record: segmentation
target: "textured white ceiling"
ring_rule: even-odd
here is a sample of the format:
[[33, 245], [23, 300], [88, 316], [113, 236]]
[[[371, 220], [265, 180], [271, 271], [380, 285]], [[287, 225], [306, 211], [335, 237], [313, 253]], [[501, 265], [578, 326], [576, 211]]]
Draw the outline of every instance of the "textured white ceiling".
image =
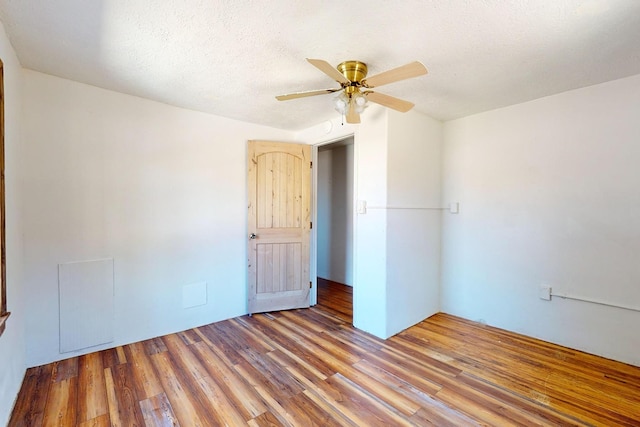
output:
[[338, 85], [305, 61], [305, 57], [325, 59], [333, 64], [352, 58], [368, 63], [370, 75], [419, 59], [429, 70], [429, 75], [385, 86], [378, 91], [415, 102], [416, 109], [438, 119], [446, 120], [640, 73], [640, 0], [408, 0], [328, 1], [100, 0], [0, 0], [0, 17], [24, 67], [89, 84], [213, 114], [286, 129], [301, 129], [337, 116], [331, 105], [331, 95], [279, 102], [273, 96], [290, 92], [334, 87]]

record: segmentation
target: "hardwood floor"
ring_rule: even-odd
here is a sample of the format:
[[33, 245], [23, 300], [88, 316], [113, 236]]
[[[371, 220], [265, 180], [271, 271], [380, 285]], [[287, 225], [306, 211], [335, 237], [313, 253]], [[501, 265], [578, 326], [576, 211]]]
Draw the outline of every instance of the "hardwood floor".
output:
[[317, 277], [317, 305], [327, 312], [332, 314], [350, 324], [353, 322], [353, 302], [352, 287], [329, 280]]
[[337, 425], [362, 426], [434, 425], [438, 426], [509, 425], [569, 425], [640, 426], [640, 369], [440, 313], [384, 342], [350, 326], [350, 290], [330, 283], [319, 290], [321, 304], [309, 309], [241, 317], [166, 336], [29, 369], [9, 426], [219, 426]]

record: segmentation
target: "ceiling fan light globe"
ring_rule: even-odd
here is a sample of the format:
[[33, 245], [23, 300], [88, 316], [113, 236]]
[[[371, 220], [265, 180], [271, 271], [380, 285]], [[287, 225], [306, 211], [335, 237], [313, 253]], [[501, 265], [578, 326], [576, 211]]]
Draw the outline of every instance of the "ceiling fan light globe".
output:
[[367, 100], [365, 96], [360, 93], [358, 93], [353, 96], [352, 100], [355, 111], [358, 114], [360, 114], [364, 111], [367, 106]]
[[348, 106], [348, 100], [344, 94], [344, 93], [334, 99], [334, 106], [337, 111], [342, 114], [345, 114], [347, 110]]

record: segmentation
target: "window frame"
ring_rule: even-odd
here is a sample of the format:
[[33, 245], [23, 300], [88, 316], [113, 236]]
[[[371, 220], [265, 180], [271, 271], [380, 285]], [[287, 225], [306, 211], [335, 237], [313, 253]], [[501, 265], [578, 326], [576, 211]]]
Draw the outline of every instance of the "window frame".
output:
[[4, 106], [4, 68], [2, 60], [0, 58], [0, 337], [4, 331], [6, 326], [6, 321], [10, 314], [7, 310], [6, 289], [6, 255], [5, 222], [5, 160], [4, 139], [5, 129]]

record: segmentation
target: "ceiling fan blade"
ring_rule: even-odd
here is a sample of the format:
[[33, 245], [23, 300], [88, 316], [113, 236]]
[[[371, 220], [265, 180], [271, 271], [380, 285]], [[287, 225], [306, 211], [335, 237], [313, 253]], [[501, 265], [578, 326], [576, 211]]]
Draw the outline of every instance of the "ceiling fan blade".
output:
[[389, 70], [365, 79], [363, 81], [363, 86], [371, 88], [389, 84], [394, 82], [419, 76], [427, 73], [427, 68], [421, 63], [417, 61]]
[[355, 105], [355, 104], [352, 99], [349, 104], [349, 108], [347, 112], [346, 119], [347, 123], [356, 124], [360, 123], [360, 115], [356, 112]]
[[319, 59], [311, 59], [307, 58], [307, 61], [313, 65], [321, 71], [333, 79], [342, 84], [350, 84], [351, 82], [345, 77], [334, 67], [326, 61]]
[[336, 89], [329, 89], [317, 90], [298, 92], [287, 94], [276, 96], [277, 100], [281, 101], [300, 98], [319, 95], [333, 93], [342, 90], [342, 88], [338, 88]]
[[400, 112], [406, 112], [410, 110], [414, 107], [414, 104], [410, 102], [384, 94], [371, 91], [364, 92], [364, 94], [368, 100], [381, 105], [391, 108]]

